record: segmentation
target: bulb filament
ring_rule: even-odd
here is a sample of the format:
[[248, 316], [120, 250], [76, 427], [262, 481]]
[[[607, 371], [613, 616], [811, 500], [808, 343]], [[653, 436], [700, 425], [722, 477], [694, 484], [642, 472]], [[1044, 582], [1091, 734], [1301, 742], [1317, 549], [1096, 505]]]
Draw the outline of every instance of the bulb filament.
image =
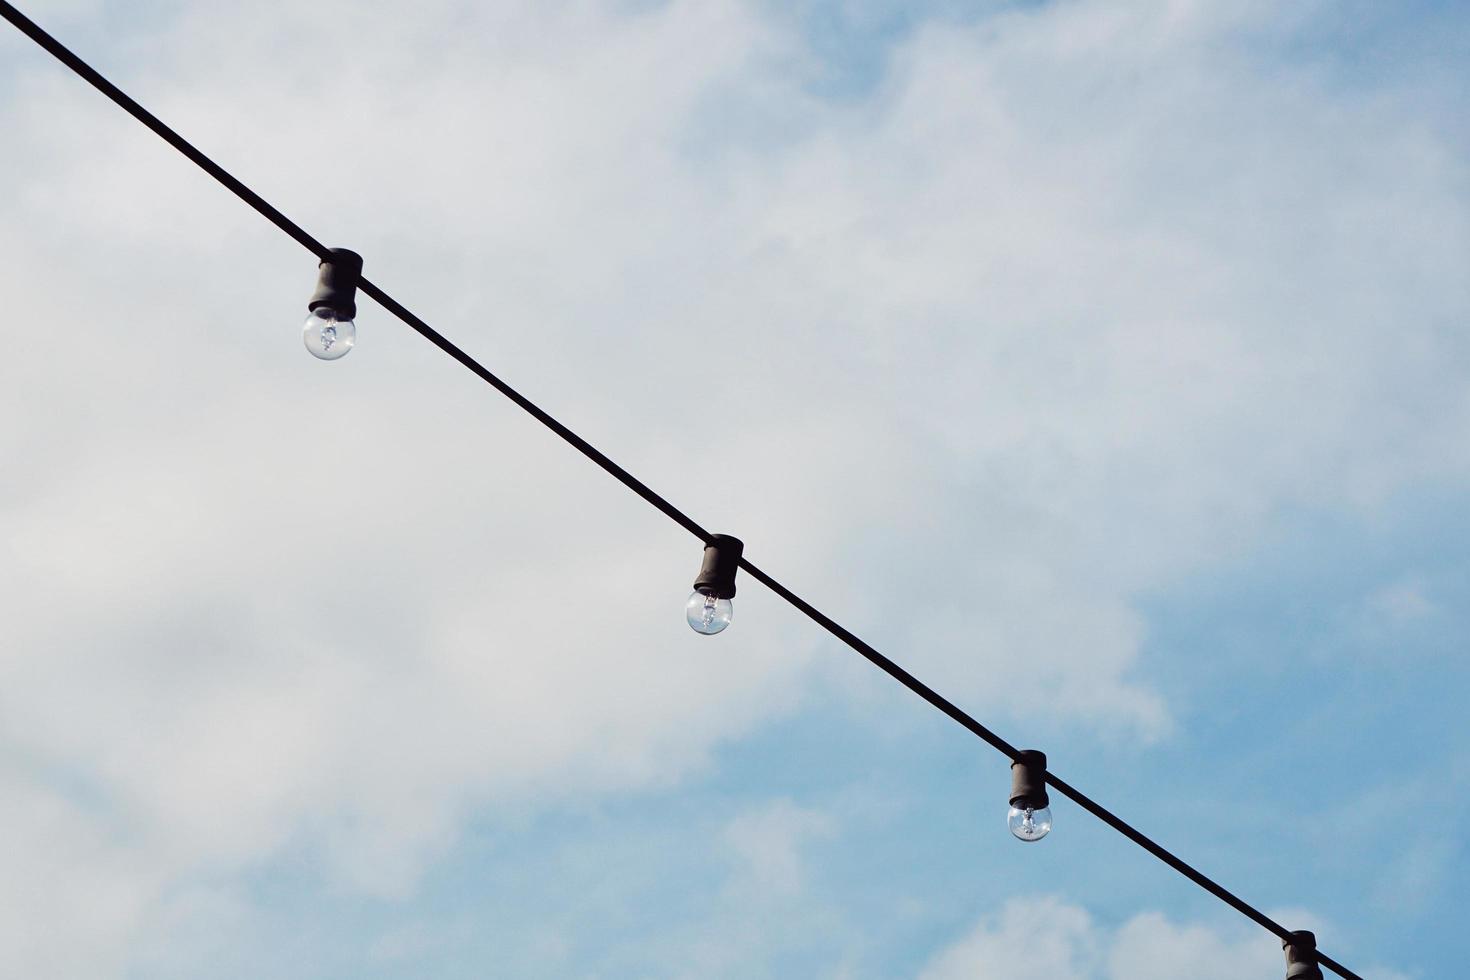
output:
[[712, 594], [705, 594], [704, 599], [702, 618], [704, 626], [709, 627], [712, 625], [716, 616], [716, 608], [717, 598]]
[[335, 327], [331, 325], [326, 325], [321, 332], [322, 347], [324, 351], [330, 351], [336, 340], [336, 331]]

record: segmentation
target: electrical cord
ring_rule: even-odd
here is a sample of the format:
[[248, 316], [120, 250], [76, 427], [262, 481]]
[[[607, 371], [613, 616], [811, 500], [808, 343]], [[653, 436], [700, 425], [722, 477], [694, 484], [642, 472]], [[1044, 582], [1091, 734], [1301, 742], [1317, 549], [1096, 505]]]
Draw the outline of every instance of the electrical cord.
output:
[[[323, 244], [190, 143], [5, 0], [0, 0], [0, 14], [19, 30], [190, 160], [321, 260], [331, 254]], [[466, 353], [375, 284], [362, 278], [358, 287], [388, 311], [476, 375], [625, 486], [706, 544], [713, 536], [688, 515]], [[1021, 751], [744, 557], [738, 565], [782, 599], [935, 708], [1015, 762]], [[1190, 880], [1285, 942], [1292, 938], [1292, 932], [1196, 869], [1048, 770], [1042, 776], [1048, 785]], [[1319, 950], [1314, 953], [1316, 961], [1346, 980], [1364, 979]]]

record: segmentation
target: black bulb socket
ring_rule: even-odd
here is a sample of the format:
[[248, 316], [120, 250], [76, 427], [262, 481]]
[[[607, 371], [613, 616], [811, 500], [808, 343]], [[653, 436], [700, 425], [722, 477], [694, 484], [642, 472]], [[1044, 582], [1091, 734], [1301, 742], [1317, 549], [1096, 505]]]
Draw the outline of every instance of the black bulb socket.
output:
[[718, 534], [711, 537], [706, 545], [699, 573], [694, 583], [694, 589], [702, 594], [711, 595], [719, 599], [732, 599], [736, 593], [735, 578], [743, 550], [743, 542], [730, 535]]
[[341, 319], [354, 320], [356, 315], [355, 297], [361, 274], [363, 259], [359, 254], [347, 249], [335, 248], [330, 250], [329, 256], [321, 261], [319, 269], [318, 285], [308, 305], [308, 311], [314, 311], [323, 307], [333, 309]]
[[1012, 786], [1010, 805], [1016, 808], [1038, 810], [1049, 807], [1049, 799], [1043, 774], [1046, 770], [1047, 762], [1045, 753], [1038, 750], [1020, 750], [1018, 759], [1012, 762]]
[[1287, 965], [1286, 980], [1323, 980], [1324, 976], [1317, 963], [1315, 934], [1309, 930], [1293, 931], [1288, 939], [1282, 940]]

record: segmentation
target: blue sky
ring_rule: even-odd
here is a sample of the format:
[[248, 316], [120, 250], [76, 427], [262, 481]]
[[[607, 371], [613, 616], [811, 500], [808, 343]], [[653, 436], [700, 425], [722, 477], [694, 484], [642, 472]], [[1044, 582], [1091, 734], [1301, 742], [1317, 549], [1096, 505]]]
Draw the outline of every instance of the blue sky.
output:
[[[707, 525], [743, 536], [750, 556], [1014, 741], [1045, 749], [1059, 773], [1373, 980], [1453, 976], [1470, 953], [1462, 932], [1470, 776], [1466, 665], [1470, 201], [1463, 111], [1470, 18], [1463, 5], [1139, 0], [1055, 3], [354, 3], [218, 5], [52, 0], [26, 10], [319, 237], [363, 252], [368, 275]], [[1062, 800], [1048, 840], [1024, 847], [1005, 834], [1006, 763], [748, 581], [729, 632], [704, 640], [682, 623], [699, 546], [367, 302], [351, 357], [318, 364], [296, 339], [314, 261], [17, 36], [0, 35], [6, 350], [0, 373], [0, 587], [9, 634], [0, 652], [1, 973], [53, 977], [775, 977], [1104, 980], [1281, 975], [1277, 943]]]

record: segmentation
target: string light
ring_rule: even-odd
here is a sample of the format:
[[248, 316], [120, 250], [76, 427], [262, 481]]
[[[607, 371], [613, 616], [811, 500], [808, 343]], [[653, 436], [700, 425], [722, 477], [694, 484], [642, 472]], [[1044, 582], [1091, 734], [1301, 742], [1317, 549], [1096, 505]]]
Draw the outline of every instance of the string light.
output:
[[363, 263], [361, 256], [347, 249], [335, 248], [320, 262], [317, 288], [308, 305], [308, 315], [303, 326], [303, 340], [309, 352], [321, 360], [336, 360], [350, 352], [356, 341], [355, 315], [356, 311], [355, 297]]
[[1018, 839], [1027, 842], [1036, 842], [1047, 836], [1052, 828], [1052, 817], [1044, 776], [1047, 764], [1045, 753], [1037, 750], [1022, 750], [1012, 765], [1012, 787], [1007, 821], [1010, 832]]
[[[338, 250], [329, 249], [147, 110], [5, 0], [0, 0], [0, 15], [272, 223], [318, 257], [324, 265], [345, 265]], [[706, 556], [718, 537], [740, 546], [736, 539], [708, 534], [697, 522], [478, 362], [381, 289], [357, 273], [361, 260], [357, 257], [356, 286], [391, 313], [517, 405], [598, 466], [706, 544]], [[1316, 980], [1322, 976], [1315, 964], [1325, 966], [1346, 980], [1364, 980], [1361, 976], [1317, 950], [1311, 933], [1292, 932], [1218, 884], [1055, 775], [1048, 772], [1038, 780], [1043, 796], [1048, 785], [1181, 874], [1284, 941], [1289, 965], [1288, 980]], [[1029, 773], [1038, 763], [1016, 748], [737, 552], [733, 563], [918, 696], [1012, 760], [1013, 766]], [[727, 579], [733, 596], [733, 567]], [[1041, 811], [1032, 807], [1033, 826]]]
[[719, 534], [711, 537], [706, 545], [700, 570], [686, 606], [687, 621], [694, 631], [703, 635], [714, 635], [724, 630], [730, 623], [733, 616], [732, 600], [736, 592], [735, 577], [743, 550], [743, 542], [729, 535]]

